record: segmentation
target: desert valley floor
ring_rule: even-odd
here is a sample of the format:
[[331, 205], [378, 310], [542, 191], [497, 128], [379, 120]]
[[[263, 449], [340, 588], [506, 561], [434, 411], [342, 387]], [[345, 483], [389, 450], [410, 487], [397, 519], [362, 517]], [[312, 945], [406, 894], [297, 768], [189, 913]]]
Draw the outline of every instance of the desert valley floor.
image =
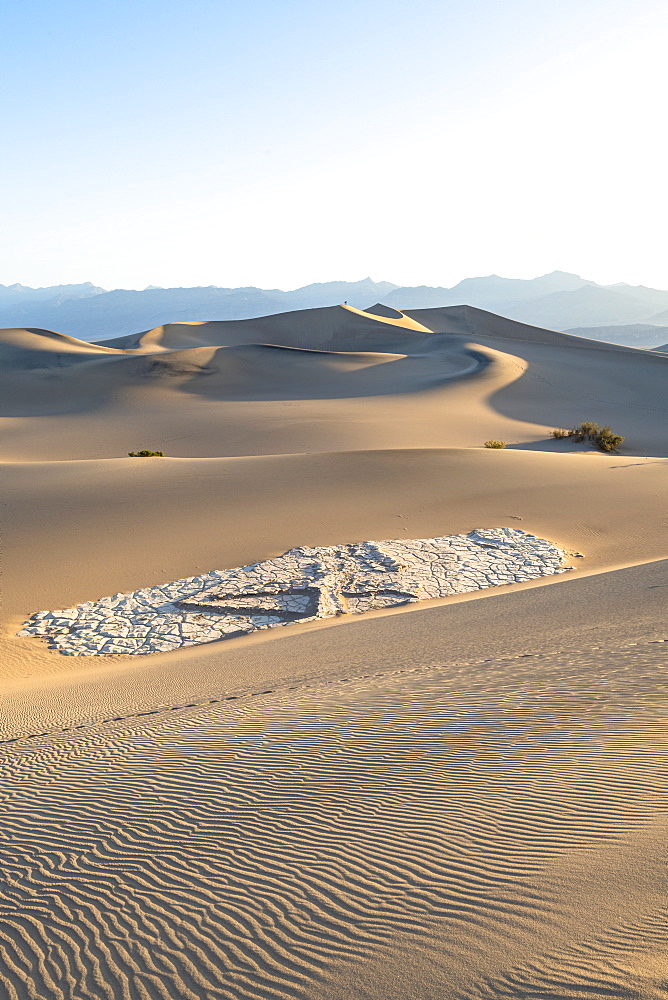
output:
[[[467, 306], [410, 312], [337, 306], [236, 322], [181, 323], [94, 345], [42, 330], [0, 331], [3, 624], [0, 651], [3, 809], [0, 902], [0, 983], [10, 1000], [293, 998], [297, 1000], [623, 1000], [668, 999], [668, 724], [668, 356], [529, 327]], [[565, 572], [467, 592], [437, 591], [414, 604], [376, 600], [354, 615], [304, 615], [285, 626], [144, 655], [62, 655], [43, 638], [18, 634], [33, 614], [266, 562], [298, 548], [362, 554], [359, 543], [394, 539], [396, 555], [417, 540], [489, 537], [500, 528], [504, 537], [534, 536], [563, 555]], [[609, 424], [626, 437], [619, 453], [607, 454], [549, 433], [583, 420]], [[165, 452], [162, 458], [128, 457], [144, 447]], [[502, 451], [482, 447], [490, 437], [508, 442]]]

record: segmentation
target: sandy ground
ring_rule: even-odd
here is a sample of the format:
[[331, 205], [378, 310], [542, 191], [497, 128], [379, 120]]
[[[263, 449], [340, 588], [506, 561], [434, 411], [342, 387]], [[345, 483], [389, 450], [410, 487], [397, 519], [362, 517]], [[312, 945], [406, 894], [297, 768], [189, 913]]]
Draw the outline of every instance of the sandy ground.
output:
[[[339, 307], [234, 323], [179, 324], [97, 347], [39, 331], [3, 331], [2, 342], [2, 728], [9, 811], [4, 867], [11, 879], [0, 893], [0, 937], [6, 948], [5, 986], [10, 997], [416, 997], [666, 997], [668, 988], [665, 918], [665, 677], [668, 594], [668, 357], [530, 328], [467, 307], [382, 316]], [[573, 570], [562, 577], [344, 622], [323, 622], [151, 657], [65, 658], [13, 633], [31, 612], [271, 557], [297, 545], [450, 534], [497, 526], [520, 527], [568, 549]], [[617, 456], [549, 438], [549, 430], [585, 419], [610, 424], [627, 438]], [[165, 459], [129, 459], [126, 452], [146, 447], [166, 451]], [[481, 447], [489, 436], [508, 441], [503, 452]]]

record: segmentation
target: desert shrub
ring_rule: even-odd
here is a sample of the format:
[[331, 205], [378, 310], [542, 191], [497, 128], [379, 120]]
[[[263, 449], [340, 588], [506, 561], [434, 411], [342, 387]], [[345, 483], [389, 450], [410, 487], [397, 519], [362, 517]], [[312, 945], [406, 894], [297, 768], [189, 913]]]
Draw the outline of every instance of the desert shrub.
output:
[[599, 449], [605, 452], [613, 452], [623, 443], [624, 437], [613, 432], [610, 426], [606, 425], [600, 427], [597, 423], [585, 420], [568, 431], [556, 430], [552, 431], [552, 437], [557, 438], [571, 437], [578, 443], [588, 440], [595, 444]]
[[492, 449], [502, 449], [506, 447], [506, 442], [498, 440], [491, 439], [484, 442], [484, 447]]
[[615, 451], [624, 441], [624, 437], [620, 435], [613, 433], [609, 426], [605, 426], [600, 428], [596, 437], [595, 442], [602, 451], [609, 452]]
[[596, 437], [599, 432], [599, 427], [597, 423], [588, 421], [585, 421], [571, 429], [570, 434], [574, 439], [575, 441], [579, 443], [585, 440], [595, 441]]
[[592, 422], [583, 422], [570, 432], [576, 441], [588, 440], [597, 445], [599, 449], [605, 452], [611, 452], [616, 450], [624, 441], [624, 437], [613, 432], [610, 426], [606, 425], [601, 427], [596, 423]]
[[553, 439], [562, 439], [566, 438], [570, 436], [570, 432], [568, 430], [560, 429], [555, 429], [551, 432]]
[[164, 453], [161, 451], [142, 450], [138, 452], [129, 452], [128, 455], [130, 457], [164, 457]]

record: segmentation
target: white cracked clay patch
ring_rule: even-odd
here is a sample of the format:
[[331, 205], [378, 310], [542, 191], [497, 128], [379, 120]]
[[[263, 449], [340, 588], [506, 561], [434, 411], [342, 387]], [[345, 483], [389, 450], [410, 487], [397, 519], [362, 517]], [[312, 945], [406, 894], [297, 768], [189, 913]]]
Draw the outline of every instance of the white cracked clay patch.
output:
[[17, 635], [45, 637], [62, 654], [76, 656], [122, 654], [148, 654], [242, 635], [263, 629], [346, 614], [353, 614], [519, 582], [566, 571], [564, 552], [548, 541], [512, 528], [475, 529], [470, 534], [411, 540], [370, 541], [345, 545], [292, 549], [282, 556], [247, 566], [202, 575], [89, 602], [68, 609], [37, 612]]

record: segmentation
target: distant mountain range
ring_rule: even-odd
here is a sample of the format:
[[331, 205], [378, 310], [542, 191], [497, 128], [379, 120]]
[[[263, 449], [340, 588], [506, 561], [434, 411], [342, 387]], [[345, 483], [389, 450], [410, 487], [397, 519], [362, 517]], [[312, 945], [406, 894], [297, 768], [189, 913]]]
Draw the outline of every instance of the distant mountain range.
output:
[[378, 301], [394, 308], [406, 310], [464, 304], [475, 306], [529, 324], [633, 346], [654, 347], [665, 343], [668, 324], [668, 291], [624, 284], [600, 285], [573, 274], [557, 271], [532, 279], [510, 279], [493, 276], [464, 279], [452, 288], [423, 286], [403, 287], [366, 278], [360, 281], [315, 283], [288, 292], [279, 289], [202, 287], [107, 291], [90, 283], [31, 288], [17, 284], [0, 287], [0, 327], [31, 327], [50, 329], [87, 341], [101, 340], [134, 333], [168, 323], [189, 320], [215, 320], [252, 318], [279, 312], [344, 303], [363, 309]]

